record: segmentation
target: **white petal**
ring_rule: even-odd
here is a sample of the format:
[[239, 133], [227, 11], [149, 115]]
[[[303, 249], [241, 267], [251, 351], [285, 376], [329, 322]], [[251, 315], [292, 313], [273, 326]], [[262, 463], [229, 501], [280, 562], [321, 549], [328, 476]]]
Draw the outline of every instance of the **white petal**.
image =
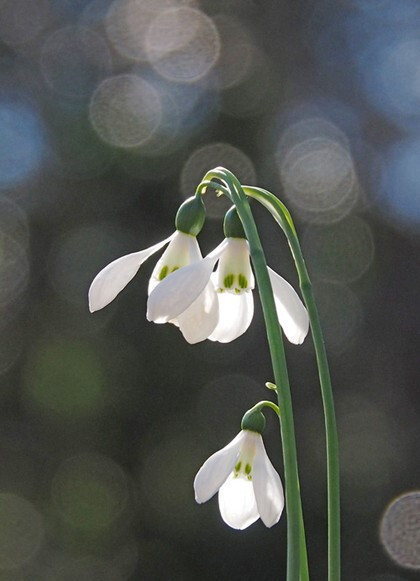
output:
[[148, 290], [149, 295], [161, 281], [160, 274], [165, 266], [168, 272], [167, 277], [171, 274], [174, 268], [178, 269], [202, 259], [200, 248], [196, 237], [187, 234], [180, 231], [176, 231], [169, 245], [157, 263], [153, 271], [149, 281]]
[[248, 328], [252, 320], [254, 311], [254, 305], [252, 291], [248, 291], [240, 294], [235, 294], [226, 292], [218, 293], [219, 305], [219, 320], [215, 329], [208, 339], [225, 343], [232, 341], [244, 333]]
[[120, 257], [109, 264], [97, 274], [90, 287], [88, 295], [89, 299], [89, 311], [93, 312], [101, 309], [108, 305], [125, 287], [133, 278], [139, 269], [141, 265], [147, 258], [160, 249], [173, 238], [174, 234], [166, 239], [146, 249]]
[[225, 523], [235, 529], [243, 530], [259, 519], [259, 515], [252, 482], [245, 477], [235, 477], [233, 472], [220, 489], [218, 497], [220, 513]]
[[277, 313], [280, 324], [285, 334], [289, 341], [295, 344], [301, 344], [304, 340], [308, 332], [309, 326], [309, 318], [306, 309], [297, 293], [289, 283], [270, 268], [268, 268], [269, 273], [274, 295]]
[[218, 322], [219, 306], [217, 295], [212, 284], [210, 282], [204, 290], [194, 302], [182, 313], [178, 317], [177, 321], [184, 337], [189, 344], [194, 344], [204, 340], [213, 332]]
[[207, 502], [219, 489], [226, 480], [231, 472], [232, 472], [237, 460], [242, 442], [245, 435], [245, 431], [241, 431], [229, 444], [209, 457], [198, 472], [194, 480], [195, 499], [199, 503]]
[[267, 527], [271, 527], [278, 522], [282, 513], [284, 506], [284, 496], [282, 484], [279, 476], [271, 463], [265, 450], [261, 435], [257, 442], [257, 447], [252, 469], [253, 479], [253, 486], [259, 513], [262, 520]]
[[184, 267], [176, 271], [162, 281], [151, 293], [148, 300], [147, 319], [156, 323], [165, 323], [172, 319], [177, 318], [192, 304], [205, 288], [209, 280], [215, 264], [226, 247], [226, 241], [224, 241], [212, 252], [202, 260]]
[[217, 276], [215, 282], [216, 288], [231, 291], [253, 290], [255, 283], [250, 263], [249, 244], [244, 238], [227, 238], [227, 247], [220, 259], [217, 271]]

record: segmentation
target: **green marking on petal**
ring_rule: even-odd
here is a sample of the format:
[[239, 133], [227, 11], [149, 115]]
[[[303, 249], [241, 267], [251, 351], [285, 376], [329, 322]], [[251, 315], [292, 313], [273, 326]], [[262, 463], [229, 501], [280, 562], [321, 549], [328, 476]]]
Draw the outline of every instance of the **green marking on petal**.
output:
[[245, 474], [250, 475], [250, 474], [252, 470], [252, 467], [248, 462], [245, 467]]
[[248, 284], [247, 278], [242, 274], [239, 274], [238, 278], [239, 282], [239, 286], [243, 289], [247, 288]]
[[180, 268], [179, 266], [175, 266], [173, 267], [171, 272], [173, 273], [174, 272]]
[[234, 472], [239, 472], [241, 468], [241, 464], [243, 464], [239, 461], [235, 466], [234, 470], [236, 471]]
[[227, 288], [231, 288], [233, 284], [235, 276], [232, 274], [228, 274], [224, 279], [224, 286]]
[[237, 288], [234, 289], [236, 294], [240, 294], [241, 293], [241, 289]]
[[168, 266], [165, 265], [161, 270], [158, 277], [161, 282], [167, 275], [168, 273]]

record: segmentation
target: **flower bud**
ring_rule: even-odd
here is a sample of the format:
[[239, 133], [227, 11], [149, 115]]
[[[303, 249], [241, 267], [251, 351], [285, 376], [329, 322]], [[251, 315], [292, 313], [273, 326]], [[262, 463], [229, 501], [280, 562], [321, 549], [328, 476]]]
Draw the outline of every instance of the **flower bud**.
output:
[[200, 194], [189, 198], [180, 206], [177, 212], [175, 220], [176, 229], [180, 231], [193, 236], [197, 236], [200, 232], [203, 226], [205, 219], [205, 207]]
[[239, 217], [235, 206], [232, 206], [228, 211], [225, 216], [224, 221], [224, 233], [227, 238], [246, 238], [242, 223]]
[[264, 431], [266, 423], [266, 419], [262, 412], [258, 409], [252, 408], [245, 413], [242, 419], [241, 424], [241, 429], [256, 432], [260, 434]]

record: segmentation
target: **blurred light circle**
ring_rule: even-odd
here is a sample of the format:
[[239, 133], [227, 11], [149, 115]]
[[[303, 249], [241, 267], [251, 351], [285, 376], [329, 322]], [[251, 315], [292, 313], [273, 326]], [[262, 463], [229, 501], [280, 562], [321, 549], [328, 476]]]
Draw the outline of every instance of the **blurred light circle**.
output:
[[363, 312], [359, 299], [350, 288], [342, 284], [321, 283], [316, 285], [315, 291], [320, 315], [322, 322], [327, 347], [336, 353], [342, 353], [352, 347], [352, 340], [355, 336], [359, 328], [363, 318]]
[[312, 138], [296, 145], [289, 150], [280, 164], [280, 171], [287, 195], [296, 205], [308, 210], [320, 212], [330, 210], [340, 203], [352, 190], [355, 178], [352, 158], [348, 151], [336, 142], [325, 138]]
[[350, 214], [356, 204], [361, 198], [359, 185], [356, 178], [350, 191], [349, 194], [342, 198], [338, 204], [328, 209], [322, 211], [304, 209], [294, 203], [294, 198], [290, 197], [290, 190], [285, 192], [290, 208], [302, 221], [318, 224], [329, 224], [340, 221]]
[[326, 225], [310, 225], [304, 233], [303, 242], [304, 252], [312, 273], [318, 279], [330, 282], [350, 283], [361, 277], [370, 267], [374, 258], [374, 243], [371, 229], [367, 223], [357, 216], [350, 216], [339, 222]]
[[418, 34], [414, 35], [410, 30], [402, 27], [394, 27], [391, 35], [383, 26], [373, 34], [368, 36], [368, 40], [361, 44], [361, 48], [357, 45], [360, 26], [366, 26], [366, 22], [357, 24], [353, 34], [354, 38], [356, 63], [362, 75], [363, 83], [363, 88], [367, 97], [371, 103], [393, 121], [410, 130], [419, 127], [420, 117], [420, 80], [418, 70], [418, 62], [420, 58], [420, 42], [418, 38]]
[[205, 76], [217, 61], [220, 51], [220, 38], [216, 27], [212, 20], [201, 11], [186, 7], [180, 7], [163, 11], [153, 19], [147, 32], [146, 41], [146, 48], [149, 61], [157, 72], [166, 79], [178, 82], [193, 82]]
[[149, 139], [158, 128], [162, 117], [162, 106], [158, 91], [149, 83], [143, 79], [133, 74], [124, 74], [111, 77], [102, 82], [93, 94], [89, 107], [90, 119], [95, 130], [102, 139], [111, 145], [129, 148], [139, 146]]
[[121, 514], [126, 507], [128, 499], [128, 484], [125, 474], [119, 465], [109, 458], [98, 454], [85, 453], [67, 459], [62, 463], [54, 477], [52, 485], [52, 495], [53, 501], [62, 518], [73, 527], [87, 531], [97, 532], [110, 527]]
[[407, 225], [416, 227], [420, 226], [420, 197], [419, 193], [420, 173], [420, 138], [412, 138], [396, 143], [385, 153], [382, 174], [382, 191], [377, 201], [380, 210], [388, 214], [391, 222], [401, 222], [402, 226]]
[[104, 39], [95, 31], [86, 27], [78, 26], [69, 26], [55, 31], [47, 38], [42, 48], [40, 60], [41, 70], [48, 85], [55, 92], [66, 97], [77, 99], [83, 99], [88, 98], [96, 85], [110, 73], [112, 65], [110, 52]]
[[420, 491], [415, 491], [404, 494], [392, 501], [383, 514], [380, 526], [380, 539], [389, 556], [400, 566], [410, 569], [420, 570]]
[[3, 42], [10, 45], [20, 45], [31, 41], [37, 37], [42, 30], [47, 25], [49, 18], [49, 0], [32, 0], [28, 3], [27, 0], [0, 0], [0, 7], [1, 16], [0, 23], [0, 37]]
[[[255, 183], [256, 178], [256, 174], [254, 166], [250, 158], [240, 149], [226, 143], [211, 143], [195, 150], [190, 156], [182, 169], [181, 178], [181, 188], [183, 195], [187, 198], [194, 194], [197, 187], [203, 178], [206, 172], [218, 166], [226, 167], [236, 175], [241, 183], [251, 185]], [[223, 216], [231, 204], [225, 196], [217, 198], [215, 192], [208, 188], [205, 199], [206, 211], [208, 216], [212, 218], [219, 218]]]
[[107, 14], [106, 21], [106, 31], [109, 39], [117, 51], [124, 57], [137, 61], [144, 61], [148, 60], [146, 52], [145, 41], [148, 29], [154, 18], [162, 12], [170, 8], [185, 4], [193, 4], [193, 1], [183, 0], [116, 0], [111, 6]]
[[0, 493], [0, 570], [11, 570], [16, 569], [22, 566], [29, 560], [34, 557], [41, 547], [44, 536], [44, 527], [41, 515], [30, 502], [14, 494], [8, 493]]
[[[290, 150], [303, 142], [318, 138], [331, 141], [337, 143], [344, 149], [349, 150], [350, 143], [348, 138], [344, 132], [335, 124], [330, 120], [319, 117], [305, 116], [289, 125], [282, 133], [276, 147], [276, 158], [280, 165]], [[302, 114], [298, 108], [291, 111], [291, 115], [297, 115]], [[302, 106], [303, 113], [305, 113], [305, 106]], [[310, 105], [308, 105], [309, 112], [311, 112]]]
[[44, 413], [59, 419], [75, 422], [81, 419], [98, 415], [103, 410], [106, 381], [105, 372], [98, 354], [88, 343], [80, 341], [57, 341], [49, 343], [44, 343], [35, 345], [29, 355], [25, 373], [25, 393], [26, 403]]
[[12, 187], [27, 178], [41, 166], [45, 152], [45, 135], [42, 121], [35, 111], [27, 105], [16, 102], [12, 97], [0, 100], [0, 188]]
[[27, 285], [29, 277], [29, 265], [25, 247], [17, 240], [0, 231], [0, 306], [15, 301], [18, 296], [23, 292]]

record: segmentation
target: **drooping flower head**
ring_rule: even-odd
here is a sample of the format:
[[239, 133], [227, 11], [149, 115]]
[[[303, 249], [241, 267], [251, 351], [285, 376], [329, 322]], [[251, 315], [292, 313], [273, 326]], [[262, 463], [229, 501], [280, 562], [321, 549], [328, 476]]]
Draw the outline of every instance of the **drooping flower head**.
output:
[[[171, 279], [162, 283], [150, 296], [148, 302], [147, 319], [157, 322], [167, 322], [177, 317], [211, 284], [217, 293], [218, 303], [218, 317], [216, 326], [207, 337], [212, 341], [229, 342], [240, 336], [248, 329], [254, 314], [253, 290], [254, 286], [254, 278], [250, 263], [249, 246], [235, 208], [233, 207], [226, 215], [224, 226], [226, 239], [202, 260], [197, 261], [175, 273]], [[269, 267], [269, 274], [273, 290], [278, 318], [285, 334], [292, 343], [298, 344], [302, 343], [309, 329], [309, 319], [306, 309], [292, 286]], [[218, 267], [214, 273], [213, 269], [218, 261]]]
[[[93, 281], [89, 289], [89, 308], [91, 312], [102, 309], [115, 299], [136, 274], [143, 263], [152, 255], [168, 244], [167, 248], [153, 270], [148, 287], [148, 293], [152, 295], [155, 288], [164, 280], [169, 278], [176, 271], [203, 258], [196, 237], [203, 227], [205, 216], [205, 211], [201, 196], [194, 196], [185, 201], [178, 210], [175, 221], [176, 231], [169, 237], [146, 249], [123, 256], [115, 260], [100, 271]], [[218, 312], [218, 305], [215, 293], [205, 290], [177, 317], [172, 317], [171, 322], [179, 327], [187, 341], [193, 343], [204, 340], [216, 325]], [[199, 318], [200, 325], [196, 325]]]
[[244, 421], [246, 414], [242, 423], [242, 429], [236, 437], [226, 446], [214, 454], [205, 462], [196, 475], [194, 482], [195, 499], [200, 504], [206, 502], [218, 492], [219, 509], [224, 522], [233, 528], [243, 530], [260, 518], [267, 527], [271, 527], [279, 521], [284, 507], [284, 496], [282, 484], [279, 476], [271, 463], [265, 450], [261, 434], [265, 423], [257, 425], [253, 422], [247, 425]]

